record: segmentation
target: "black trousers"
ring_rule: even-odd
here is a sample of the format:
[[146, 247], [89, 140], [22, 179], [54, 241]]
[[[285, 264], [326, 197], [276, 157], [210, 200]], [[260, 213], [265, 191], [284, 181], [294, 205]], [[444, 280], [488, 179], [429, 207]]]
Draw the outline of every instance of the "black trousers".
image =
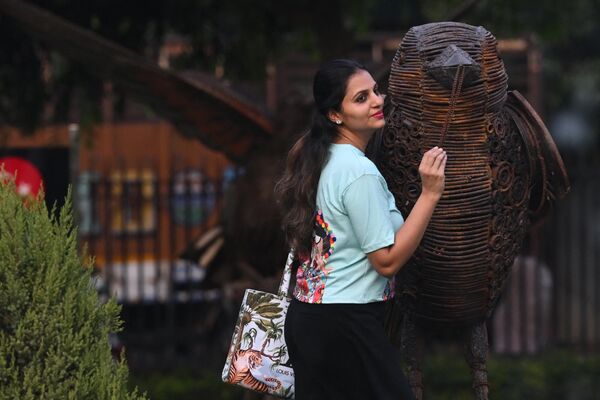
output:
[[383, 400], [415, 399], [401, 368], [397, 350], [392, 346], [384, 331], [384, 322], [385, 302], [362, 304], [308, 304], [293, 299], [288, 310], [285, 325], [285, 337], [295, 376], [296, 400], [334, 400], [338, 399]]

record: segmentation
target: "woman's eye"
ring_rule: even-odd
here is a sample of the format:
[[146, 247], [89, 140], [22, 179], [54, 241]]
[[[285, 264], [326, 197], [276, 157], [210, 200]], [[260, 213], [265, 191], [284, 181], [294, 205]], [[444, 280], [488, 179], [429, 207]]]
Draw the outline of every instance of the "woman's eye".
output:
[[361, 102], [361, 103], [365, 101], [366, 100], [366, 96], [363, 94], [361, 94], [361, 95], [357, 97], [357, 102]]

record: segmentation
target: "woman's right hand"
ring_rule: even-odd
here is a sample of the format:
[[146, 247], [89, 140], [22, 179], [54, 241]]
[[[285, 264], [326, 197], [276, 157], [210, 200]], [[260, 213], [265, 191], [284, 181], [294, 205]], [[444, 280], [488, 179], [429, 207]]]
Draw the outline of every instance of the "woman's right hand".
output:
[[419, 167], [419, 173], [421, 177], [422, 185], [422, 194], [431, 198], [437, 202], [440, 198], [444, 190], [445, 182], [445, 170], [447, 155], [443, 149], [436, 146], [429, 150], [424, 154]]

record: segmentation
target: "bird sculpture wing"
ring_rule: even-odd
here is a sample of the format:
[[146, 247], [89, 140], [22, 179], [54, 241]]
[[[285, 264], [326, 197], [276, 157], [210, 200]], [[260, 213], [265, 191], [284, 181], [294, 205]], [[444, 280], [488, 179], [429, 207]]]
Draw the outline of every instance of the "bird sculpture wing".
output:
[[508, 114], [515, 124], [528, 152], [529, 166], [532, 179], [532, 189], [529, 204], [529, 209], [534, 220], [543, 217], [549, 210], [555, 200], [564, 197], [571, 187], [563, 161], [551, 136], [542, 120], [527, 100], [518, 92], [514, 90], [509, 92], [504, 107]]

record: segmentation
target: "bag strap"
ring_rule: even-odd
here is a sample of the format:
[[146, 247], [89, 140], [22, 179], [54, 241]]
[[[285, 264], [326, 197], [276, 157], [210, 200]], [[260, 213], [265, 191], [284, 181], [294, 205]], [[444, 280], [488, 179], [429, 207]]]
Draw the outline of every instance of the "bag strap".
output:
[[290, 284], [291, 278], [292, 266], [294, 259], [294, 250], [290, 248], [288, 255], [279, 287], [278, 294], [279, 296], [288, 297], [288, 292]]

